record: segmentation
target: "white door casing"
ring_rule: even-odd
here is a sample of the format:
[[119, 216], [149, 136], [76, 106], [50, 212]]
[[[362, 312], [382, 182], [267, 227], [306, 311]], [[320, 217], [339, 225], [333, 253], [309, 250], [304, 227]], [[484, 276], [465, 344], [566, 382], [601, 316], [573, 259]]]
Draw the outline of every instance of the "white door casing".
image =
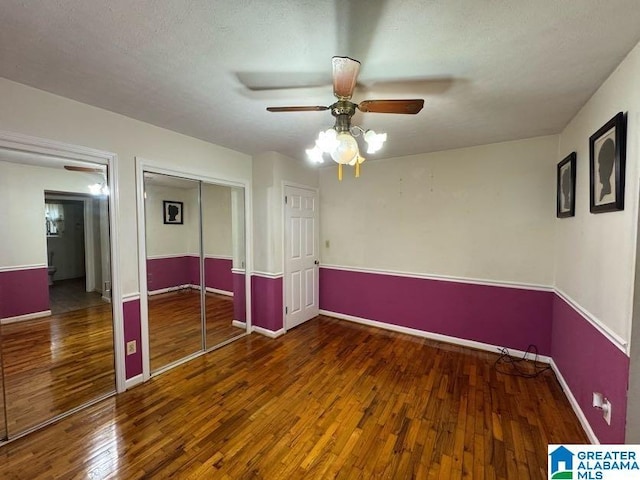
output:
[[289, 329], [315, 317], [319, 314], [318, 281], [319, 272], [318, 237], [319, 226], [318, 209], [318, 191], [286, 185], [284, 189], [285, 197], [284, 259], [285, 321], [285, 328]]

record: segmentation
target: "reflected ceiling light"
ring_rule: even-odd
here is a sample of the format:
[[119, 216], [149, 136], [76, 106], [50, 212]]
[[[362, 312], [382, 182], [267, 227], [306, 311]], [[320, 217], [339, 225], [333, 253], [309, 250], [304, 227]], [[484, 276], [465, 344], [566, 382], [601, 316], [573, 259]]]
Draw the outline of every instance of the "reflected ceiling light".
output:
[[387, 138], [387, 133], [377, 133], [372, 130], [365, 130], [358, 126], [340, 126], [337, 121], [336, 126], [320, 132], [315, 142], [315, 147], [305, 150], [310, 160], [315, 163], [324, 163], [324, 153], [328, 153], [331, 158], [338, 164], [338, 178], [342, 181], [342, 165], [347, 164], [355, 167], [355, 176], [359, 177], [360, 164], [364, 162], [365, 158], [361, 155], [356, 137], [362, 136], [367, 145], [367, 154], [373, 154], [380, 150]]
[[108, 196], [109, 194], [109, 190], [108, 186], [104, 183], [101, 184], [98, 183], [94, 184], [88, 185], [88, 188], [91, 194], [95, 196]]

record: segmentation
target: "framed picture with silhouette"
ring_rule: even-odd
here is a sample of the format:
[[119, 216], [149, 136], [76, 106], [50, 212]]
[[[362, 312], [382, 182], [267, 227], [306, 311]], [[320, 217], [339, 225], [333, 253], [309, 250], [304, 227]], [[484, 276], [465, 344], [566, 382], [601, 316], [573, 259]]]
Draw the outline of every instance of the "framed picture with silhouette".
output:
[[163, 203], [164, 220], [164, 224], [174, 224], [179, 225], [183, 224], [183, 202], [164, 200]]
[[626, 141], [626, 120], [623, 112], [619, 112], [596, 132], [590, 138], [590, 213], [596, 213], [623, 210], [624, 206]]
[[556, 217], [561, 218], [571, 217], [575, 216], [575, 195], [576, 173], [576, 152], [572, 152], [557, 165], [557, 208]]

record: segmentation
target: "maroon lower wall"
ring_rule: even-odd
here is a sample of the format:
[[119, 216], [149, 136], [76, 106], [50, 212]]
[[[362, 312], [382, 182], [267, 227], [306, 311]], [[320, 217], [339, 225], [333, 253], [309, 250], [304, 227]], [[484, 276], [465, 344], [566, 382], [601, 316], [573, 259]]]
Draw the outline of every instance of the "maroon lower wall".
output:
[[279, 331], [284, 327], [283, 322], [283, 281], [282, 277], [272, 278], [254, 275], [251, 279], [252, 299], [252, 325], [272, 331]]
[[40, 268], [20, 269], [0, 272], [0, 318], [7, 318], [36, 313], [46, 311], [50, 309], [49, 302], [49, 292], [47, 267]]
[[234, 320], [242, 322], [246, 322], [246, 291], [245, 274], [239, 273], [234, 273], [232, 274], [234, 301]]
[[403, 327], [525, 351], [531, 344], [536, 345], [540, 354], [551, 355], [552, 292], [499, 286], [484, 285], [373, 273], [320, 268], [320, 309]]
[[[191, 256], [175, 256], [177, 257], [155, 258], [147, 260], [147, 281], [148, 291], [153, 291], [185, 285], [191, 284], [194, 279], [192, 265], [193, 261]], [[199, 272], [195, 279], [199, 285]]]
[[234, 287], [234, 275], [232, 272], [232, 259], [208, 258], [205, 258], [205, 284], [207, 288], [212, 288], [228, 292], [235, 292]]
[[[551, 336], [553, 360], [576, 400], [595, 434], [601, 443], [624, 443], [627, 406], [627, 396], [630, 360], [628, 356], [617, 347], [603, 334], [561, 297], [554, 294], [553, 303], [553, 322]], [[603, 418], [602, 411], [592, 407], [592, 392], [600, 392], [612, 402], [612, 422], [609, 426]]]
[[[123, 308], [124, 337], [125, 365], [126, 378], [127, 380], [143, 373], [142, 367], [141, 328], [140, 299], [133, 299], [135, 300], [123, 301]], [[133, 340], [136, 340], [137, 349], [136, 353], [131, 355], [126, 355], [126, 343]]]
[[[152, 291], [178, 287], [185, 285], [200, 285], [199, 257], [194, 255], [179, 256], [147, 259], [147, 266], [148, 291]], [[206, 287], [233, 293], [232, 259], [205, 258], [205, 283]]]

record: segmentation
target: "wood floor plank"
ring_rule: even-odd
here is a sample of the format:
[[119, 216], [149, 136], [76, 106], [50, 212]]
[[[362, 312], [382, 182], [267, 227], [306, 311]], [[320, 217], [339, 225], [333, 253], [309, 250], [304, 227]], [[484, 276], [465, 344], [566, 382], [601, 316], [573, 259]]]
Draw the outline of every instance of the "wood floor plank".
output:
[[587, 439], [551, 370], [532, 380], [506, 379], [492, 368], [497, 356], [319, 316], [273, 340], [253, 334], [180, 366], [137, 387], [0, 448], [0, 478], [56, 479], [61, 478], [176, 478], [351, 479], [390, 478], [449, 479], [466, 478], [494, 480], [518, 478], [545, 479], [546, 442], [549, 438], [564, 443], [587, 443]]
[[[202, 328], [200, 291], [191, 288], [150, 296], [148, 301], [150, 365], [152, 372], [202, 350]], [[233, 297], [207, 292], [205, 296], [205, 333], [207, 349], [244, 333], [244, 329], [232, 325], [233, 317]]]
[[7, 429], [9, 436], [13, 436], [92, 400], [115, 391], [115, 371], [113, 351], [113, 329], [111, 305], [101, 301], [99, 305], [32, 320], [2, 325], [0, 331], [7, 416]]

